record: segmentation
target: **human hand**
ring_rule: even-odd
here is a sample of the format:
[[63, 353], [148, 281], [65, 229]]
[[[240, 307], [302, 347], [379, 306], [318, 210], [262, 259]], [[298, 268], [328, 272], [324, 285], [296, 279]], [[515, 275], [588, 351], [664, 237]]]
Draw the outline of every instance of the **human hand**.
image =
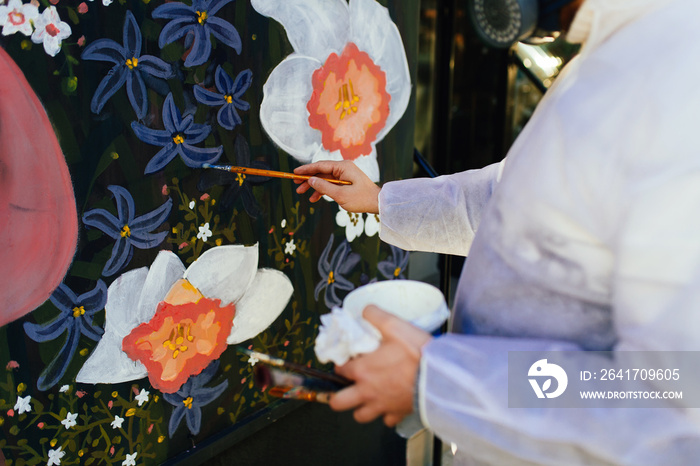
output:
[[312, 188], [316, 191], [310, 196], [310, 202], [317, 202], [323, 195], [327, 195], [339, 204], [346, 211], [356, 213], [369, 213], [378, 214], [378, 197], [380, 189], [373, 181], [352, 162], [353, 161], [322, 161], [301, 166], [294, 170], [294, 174], [307, 175], [314, 175], [323, 174], [330, 175], [334, 178], [351, 182], [351, 185], [337, 185], [329, 182], [319, 177], [312, 176], [308, 181], [294, 181], [301, 186], [297, 187], [296, 192], [302, 194]]
[[421, 356], [421, 348], [433, 338], [429, 334], [407, 322], [370, 304], [364, 310], [363, 315], [365, 319], [378, 329], [382, 335], [382, 340], [379, 348], [373, 352], [358, 356], [342, 366], [336, 367], [337, 373], [356, 382], [331, 396], [330, 407], [338, 412], [354, 408], [354, 419], [361, 423], [369, 422], [382, 415], [386, 426], [393, 427], [413, 411], [414, 388]]

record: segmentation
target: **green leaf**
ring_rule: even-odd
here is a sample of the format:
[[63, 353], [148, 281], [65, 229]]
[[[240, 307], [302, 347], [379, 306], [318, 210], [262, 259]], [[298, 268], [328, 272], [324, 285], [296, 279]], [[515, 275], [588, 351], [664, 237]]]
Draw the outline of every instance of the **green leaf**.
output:
[[79, 18], [75, 10], [71, 8], [67, 8], [68, 14], [69, 17], [72, 22], [77, 25], [79, 22]]

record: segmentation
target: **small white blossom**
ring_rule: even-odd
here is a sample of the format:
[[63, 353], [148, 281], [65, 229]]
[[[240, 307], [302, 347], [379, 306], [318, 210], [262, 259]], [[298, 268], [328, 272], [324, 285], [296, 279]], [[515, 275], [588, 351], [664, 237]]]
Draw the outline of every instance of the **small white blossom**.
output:
[[195, 205], [195, 200], [191, 200], [189, 204], [189, 208], [192, 209], [194, 209]]
[[145, 403], [149, 401], [149, 396], [150, 392], [145, 390], [146, 389], [141, 389], [140, 393], [134, 398], [138, 401], [138, 406], [140, 407], [141, 406]]
[[102, 0], [102, 2], [104, 6], [108, 6], [112, 4], [113, 0]]
[[10, 0], [7, 5], [2, 5], [3, 1], [0, 1], [0, 26], [2, 26], [2, 35], [6, 36], [20, 32], [26, 36], [30, 36], [33, 31], [31, 22], [36, 20], [39, 15], [37, 6], [30, 3], [23, 4], [21, 0]]
[[345, 227], [346, 241], [351, 242], [362, 234], [364, 230], [364, 222], [363, 215], [358, 213], [350, 213], [339, 206], [339, 211], [336, 215], [336, 222], [338, 226]]
[[287, 224], [286, 218], [285, 220], [284, 218], [281, 222], [281, 228], [285, 228]]
[[70, 385], [63, 385], [59, 390], [60, 393], [64, 393], [68, 391], [70, 387], [68, 386]]
[[48, 453], [48, 459], [47, 466], [60, 465], [62, 459], [65, 454], [61, 446], [56, 449], [50, 449]]
[[285, 244], [285, 254], [292, 255], [296, 249], [296, 246], [293, 239], [291, 239], [286, 243]]
[[135, 466], [136, 464], [135, 460], [137, 456], [137, 452], [136, 452], [132, 454], [126, 454], [126, 459], [122, 462], [122, 466]]
[[72, 32], [70, 26], [61, 20], [55, 7], [51, 6], [43, 11], [34, 22], [35, 29], [31, 37], [32, 42], [37, 44], [42, 43], [47, 54], [51, 56], [56, 56], [60, 50], [62, 41], [70, 36]]
[[113, 421], [111, 423], [111, 427], [115, 429], [121, 428], [124, 420], [125, 419], [117, 415], [115, 415], [115, 417]]
[[255, 366], [255, 364], [259, 362], [259, 359], [256, 357], [252, 355], [249, 358], [248, 362], [251, 366]]
[[18, 396], [14, 409], [18, 414], [22, 414], [26, 412], [31, 412], [31, 407], [30, 403], [31, 399], [29, 395], [25, 397]]
[[202, 239], [202, 241], [206, 242], [208, 238], [212, 236], [213, 234], [210, 229], [209, 223], [208, 222], [204, 224], [205, 225], [199, 227], [199, 231], [197, 235], [197, 239]]
[[76, 420], [78, 415], [77, 413], [72, 413], [68, 412], [65, 419], [61, 421], [61, 425], [62, 423], [66, 429], [69, 429], [74, 426], [78, 424]]
[[378, 233], [380, 229], [380, 225], [379, 216], [376, 214], [368, 214], [365, 223], [364, 231], [367, 236], [373, 236]]

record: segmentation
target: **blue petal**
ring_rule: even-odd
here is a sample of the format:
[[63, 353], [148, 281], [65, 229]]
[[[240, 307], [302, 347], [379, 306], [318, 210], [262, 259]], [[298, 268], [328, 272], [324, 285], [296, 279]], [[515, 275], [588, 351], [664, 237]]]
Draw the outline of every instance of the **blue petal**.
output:
[[134, 247], [141, 249], [149, 249], [157, 246], [162, 243], [167, 236], [169, 231], [162, 231], [164, 232], [154, 233], [143, 232], [136, 234], [132, 234], [129, 240]]
[[202, 419], [201, 409], [193, 406], [192, 408], [186, 410], [186, 422], [189, 429], [192, 435], [196, 435], [199, 433], [201, 426], [201, 417]]
[[152, 18], [167, 19], [173, 19], [183, 17], [187, 17], [196, 20], [196, 15], [192, 7], [189, 6], [182, 3], [170, 2], [171, 3], [166, 3], [155, 8], [152, 14]]
[[128, 226], [133, 221], [135, 214], [135, 206], [133, 198], [126, 188], [116, 185], [110, 185], [106, 188], [110, 190], [114, 198], [116, 204], [118, 217], [119, 221]]
[[116, 242], [112, 250], [112, 255], [106, 263], [102, 273], [105, 276], [109, 276], [113, 275], [123, 268], [131, 259], [133, 253], [133, 249], [129, 241], [125, 237], [120, 237]]
[[76, 304], [80, 306], [84, 306], [87, 315], [91, 315], [103, 309], [106, 303], [107, 297], [107, 286], [102, 280], [98, 280], [96, 286], [92, 290], [81, 295], [77, 298]]
[[210, 17], [216, 14], [221, 8], [233, 0], [212, 0], [209, 3], [207, 10], [209, 17]]
[[69, 287], [64, 284], [60, 284], [53, 292], [50, 298], [51, 301], [59, 310], [67, 312], [71, 311], [78, 301], [78, 297]]
[[250, 86], [252, 82], [252, 71], [249, 69], [245, 70], [238, 74], [232, 88], [232, 96], [235, 98], [239, 98], [247, 91]]
[[70, 326], [68, 335], [63, 346], [56, 356], [42, 372], [37, 382], [38, 389], [44, 391], [49, 389], [59, 381], [64, 374], [75, 352], [79, 341], [80, 333]]
[[82, 218], [83, 223], [87, 226], [95, 227], [111, 237], [115, 239], [119, 238], [123, 223], [119, 221], [116, 217], [104, 209], [98, 208], [85, 212]]
[[355, 286], [348, 280], [340, 274], [336, 274], [334, 278], [335, 280], [331, 286], [342, 290], [346, 290], [348, 291], [354, 289]]
[[319, 274], [323, 277], [327, 277], [331, 269], [328, 259], [332, 248], [335, 235], [331, 234], [329, 240], [320, 257], [318, 263], [318, 268]]
[[220, 108], [217, 115], [217, 119], [220, 125], [226, 129], [231, 130], [236, 126], [242, 123], [242, 121], [240, 117], [236, 111], [233, 104], [226, 104]]
[[188, 144], [196, 144], [206, 139], [211, 131], [211, 127], [207, 124], [192, 124], [184, 131], [185, 137], [185, 142]]
[[[211, 42], [208, 35], [206, 26], [200, 26], [193, 29], [195, 35], [194, 39], [194, 43], [184, 63], [185, 67], [192, 67], [200, 65], [207, 61], [211, 53]], [[210, 20], [216, 18], [209, 18], [204, 24], [209, 24]]]
[[172, 136], [169, 131], [161, 130], [157, 130], [145, 127], [145, 126], [137, 122], [132, 122], [131, 126], [138, 138], [142, 141], [148, 144], [159, 146], [161, 147], [173, 142]]
[[127, 58], [139, 57], [142, 47], [142, 35], [132, 11], [127, 11], [123, 31], [123, 44], [125, 49], [130, 56]]
[[44, 342], [53, 340], [63, 333], [64, 333], [67, 327], [72, 324], [72, 314], [62, 313], [53, 320], [44, 324], [40, 324], [28, 322], [24, 322], [24, 330], [28, 337], [37, 342]]
[[159, 78], [168, 79], [175, 75], [171, 65], [159, 58], [149, 55], [144, 55], [139, 58], [137, 69], [142, 70], [140, 71]]
[[126, 79], [127, 68], [125, 64], [118, 64], [114, 66], [102, 80], [98, 86], [91, 102], [91, 111], [96, 114], [99, 113], [109, 98], [122, 87]]
[[192, 146], [188, 144], [180, 144], [180, 154], [184, 163], [188, 166], [194, 168], [201, 168], [202, 164], [207, 163], [211, 164], [217, 161], [223, 152], [223, 145], [216, 148], [200, 148]]
[[218, 40], [234, 49], [239, 54], [241, 53], [242, 45], [240, 35], [233, 25], [222, 19], [217, 17], [209, 17], [205, 23], [206, 27]]
[[171, 198], [169, 198], [159, 207], [148, 213], [138, 217], [131, 223], [131, 227], [132, 233], [149, 232], [159, 227], [168, 217], [172, 209], [173, 202]]
[[234, 82], [232, 78], [225, 72], [221, 66], [218, 66], [215, 73], [215, 81], [217, 89], [223, 94], [233, 94], [233, 86]]
[[346, 257], [349, 252], [350, 248], [349, 242], [347, 240], [343, 240], [338, 246], [336, 250], [333, 254], [330, 261], [330, 270], [339, 270]]
[[213, 106], [223, 105], [225, 102], [224, 96], [221, 94], [213, 92], [204, 88], [200, 86], [194, 86], [193, 90], [196, 100], [204, 105]]
[[177, 145], [171, 141], [169, 145], [164, 146], [149, 162], [146, 167], [144, 173], [147, 174], [151, 174], [161, 170], [175, 157], [178, 152], [177, 149]]
[[119, 65], [124, 65], [127, 58], [132, 58], [126, 56], [127, 52], [123, 47], [113, 40], [102, 38], [104, 39], [99, 39], [87, 45], [81, 54], [81, 58], [85, 60], [106, 61]]
[[102, 337], [104, 330], [100, 327], [95, 326], [92, 322], [92, 317], [83, 316], [79, 318], [80, 329], [80, 333], [93, 340], [94, 341], [99, 341]]
[[228, 382], [226, 379], [224, 382], [216, 386], [217, 387], [201, 388], [198, 389], [192, 394], [193, 398], [193, 407], [196, 406], [200, 407], [206, 405], [210, 403], [220, 396], [225, 390], [228, 386]]
[[182, 121], [181, 115], [179, 110], [175, 104], [174, 99], [171, 92], [165, 99], [162, 112], [163, 122], [166, 130], [172, 134], [177, 132]]
[[146, 87], [141, 75], [136, 71], [132, 70], [128, 73], [127, 80], [127, 94], [130, 102], [139, 120], [143, 119], [147, 113], [147, 100]]
[[202, 387], [208, 383], [213, 378], [217, 371], [220, 364], [218, 360], [214, 360], [199, 374], [196, 376], [188, 378], [188, 385], [192, 388], [192, 392]]
[[[174, 408], [170, 418], [168, 427], [169, 435], [171, 438], [177, 429], [184, 416], [187, 409], [181, 401], [180, 401], [179, 405]], [[169, 395], [164, 393], [163, 396]]]
[[170, 21], [161, 31], [159, 38], [159, 46], [161, 49], [167, 45], [179, 39], [198, 26], [197, 20], [193, 12], [191, 17], [179, 17]]
[[176, 127], [175, 132], [179, 133], [183, 133], [187, 131], [193, 124], [194, 116], [190, 113], [184, 117]]
[[348, 273], [359, 263], [361, 258], [359, 254], [351, 253], [346, 258], [340, 265], [339, 270], [340, 275], [344, 275]]
[[331, 308], [339, 306], [342, 304], [342, 300], [336, 295], [334, 284], [330, 284], [326, 289], [324, 300], [325, 303], [328, 308]]

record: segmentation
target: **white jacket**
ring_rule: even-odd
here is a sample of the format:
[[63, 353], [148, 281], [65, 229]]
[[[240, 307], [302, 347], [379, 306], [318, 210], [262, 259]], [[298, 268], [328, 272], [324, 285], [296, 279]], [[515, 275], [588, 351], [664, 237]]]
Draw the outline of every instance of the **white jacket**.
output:
[[[507, 350], [585, 349], [594, 350], [700, 350], [700, 0], [586, 0], [577, 15], [568, 37], [584, 44], [578, 57], [566, 66], [501, 164], [435, 179], [404, 180], [385, 184], [380, 192], [381, 239], [405, 249], [468, 255], [455, 299], [454, 333], [437, 338], [424, 348], [419, 383], [419, 400], [422, 422], [445, 441], [456, 443], [464, 464], [631, 464], [698, 464], [700, 460], [700, 416], [695, 409], [509, 409], [507, 403]], [[589, 353], [575, 353], [582, 368], [591, 363]]]

